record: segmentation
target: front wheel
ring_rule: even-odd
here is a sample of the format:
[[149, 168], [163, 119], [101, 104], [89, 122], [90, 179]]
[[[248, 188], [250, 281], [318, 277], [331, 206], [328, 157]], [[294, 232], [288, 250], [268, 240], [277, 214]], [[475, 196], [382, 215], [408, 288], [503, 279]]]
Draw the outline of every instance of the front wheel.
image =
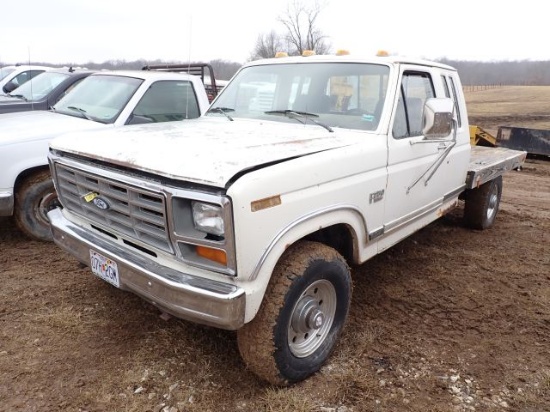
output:
[[15, 221], [19, 229], [30, 238], [46, 241], [51, 241], [53, 237], [51, 232], [49, 220], [47, 217], [47, 212], [60, 205], [49, 171], [43, 170], [27, 177], [18, 188], [15, 197], [15, 209], [14, 211]]
[[486, 229], [492, 226], [494, 222], [499, 209], [502, 190], [502, 175], [485, 183], [478, 188], [466, 191], [464, 214], [464, 218], [467, 225], [472, 228], [481, 230]]
[[275, 385], [287, 385], [304, 379], [318, 371], [332, 352], [345, 323], [348, 314], [352, 289], [350, 271], [343, 257], [333, 249], [320, 243], [303, 241], [293, 246], [284, 253], [276, 267], [269, 284], [261, 307], [255, 318], [238, 331], [238, 344], [241, 355], [248, 367], [261, 378]]

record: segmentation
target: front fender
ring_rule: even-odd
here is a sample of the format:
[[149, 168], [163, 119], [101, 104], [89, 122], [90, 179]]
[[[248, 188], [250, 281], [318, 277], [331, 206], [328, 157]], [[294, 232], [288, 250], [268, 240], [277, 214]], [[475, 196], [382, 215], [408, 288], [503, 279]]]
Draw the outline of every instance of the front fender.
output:
[[259, 309], [272, 273], [275, 267], [284, 251], [298, 241], [324, 228], [340, 224], [346, 225], [353, 240], [354, 260], [361, 261], [366, 253], [376, 254], [376, 245], [368, 243], [368, 227], [366, 221], [358, 208], [352, 205], [339, 204], [320, 209], [296, 219], [280, 230], [265, 250], [256, 264], [247, 282], [248, 286], [244, 286], [248, 293], [245, 322], [252, 320]]

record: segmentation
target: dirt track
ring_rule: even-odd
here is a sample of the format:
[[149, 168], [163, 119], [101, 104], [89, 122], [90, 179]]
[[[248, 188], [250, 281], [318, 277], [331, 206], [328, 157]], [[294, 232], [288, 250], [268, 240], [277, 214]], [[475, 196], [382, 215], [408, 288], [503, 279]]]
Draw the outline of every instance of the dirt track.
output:
[[269, 388], [245, 370], [239, 357], [234, 333], [202, 327], [173, 319], [165, 322], [154, 307], [97, 279], [54, 245], [27, 240], [16, 230], [11, 219], [0, 219], [0, 410], [5, 411], [329, 411], [550, 411], [550, 161], [529, 159], [523, 170], [505, 175], [503, 199], [495, 227], [483, 232], [469, 231], [461, 225], [459, 210], [426, 228], [354, 271], [354, 295], [351, 316], [338, 349], [322, 371], [307, 381], [287, 389]]

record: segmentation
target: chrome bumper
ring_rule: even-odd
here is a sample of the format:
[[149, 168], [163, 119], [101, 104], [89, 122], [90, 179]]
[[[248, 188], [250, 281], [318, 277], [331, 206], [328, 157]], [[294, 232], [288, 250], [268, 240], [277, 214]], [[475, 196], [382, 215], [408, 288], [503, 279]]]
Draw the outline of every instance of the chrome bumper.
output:
[[66, 219], [59, 208], [48, 213], [54, 240], [56, 244], [67, 251], [83, 263], [90, 266], [90, 248], [117, 263], [120, 281], [120, 288], [137, 294], [160, 309], [177, 317], [199, 323], [224, 329], [236, 330], [244, 324], [245, 304], [246, 295], [243, 289], [231, 284], [211, 280], [179, 272], [171, 268], [159, 265], [152, 260], [137, 254], [133, 254], [118, 245], [76, 225]]
[[10, 216], [13, 214], [14, 206], [14, 197], [12, 193], [5, 192], [0, 192], [0, 216]]

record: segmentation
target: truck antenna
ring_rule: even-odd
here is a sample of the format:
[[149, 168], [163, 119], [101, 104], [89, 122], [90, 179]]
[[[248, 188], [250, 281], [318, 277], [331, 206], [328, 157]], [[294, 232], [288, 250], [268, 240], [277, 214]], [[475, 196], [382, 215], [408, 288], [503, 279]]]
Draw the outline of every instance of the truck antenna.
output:
[[30, 47], [29, 45], [27, 46], [28, 52], [28, 59], [29, 71], [29, 75], [30, 77], [28, 81], [30, 82], [30, 89], [31, 95], [30, 93], [31, 99], [31, 110], [34, 110], [34, 97], [33, 90], [32, 75], [31, 64], [30, 51]]

